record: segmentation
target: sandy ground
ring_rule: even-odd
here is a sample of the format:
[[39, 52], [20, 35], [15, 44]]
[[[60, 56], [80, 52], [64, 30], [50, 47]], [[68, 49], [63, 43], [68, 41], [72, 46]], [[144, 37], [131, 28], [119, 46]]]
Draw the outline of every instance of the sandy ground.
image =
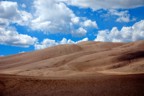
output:
[[27, 53], [23, 53], [11, 56], [4, 57], [0, 57], [0, 96], [144, 96], [144, 41], [140, 41], [129, 43], [121, 43], [99, 42], [93, 42], [87, 41], [89, 42], [83, 42], [78, 44], [68, 45], [61, 45], [45, 49]]

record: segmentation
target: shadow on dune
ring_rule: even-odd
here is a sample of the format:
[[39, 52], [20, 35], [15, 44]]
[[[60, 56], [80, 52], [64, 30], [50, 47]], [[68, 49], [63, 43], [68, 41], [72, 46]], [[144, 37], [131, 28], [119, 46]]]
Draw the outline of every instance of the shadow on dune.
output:
[[128, 61], [137, 59], [144, 58], [144, 51], [137, 51], [135, 52], [129, 53], [122, 55], [119, 57], [118, 56], [118, 60], [123, 61]]

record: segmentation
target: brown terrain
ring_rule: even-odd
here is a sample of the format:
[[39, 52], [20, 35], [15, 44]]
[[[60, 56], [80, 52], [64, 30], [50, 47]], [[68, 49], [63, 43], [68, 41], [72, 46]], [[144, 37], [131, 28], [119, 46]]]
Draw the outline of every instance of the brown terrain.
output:
[[66, 45], [62, 45], [51, 47], [46, 49], [40, 50], [33, 52], [17, 54], [12, 56], [0, 57], [0, 96], [144, 96], [144, 41], [139, 41], [128, 43], [120, 43], [102, 42], [98, 42], [86, 41], [88, 42], [83, 42], [76, 44]]

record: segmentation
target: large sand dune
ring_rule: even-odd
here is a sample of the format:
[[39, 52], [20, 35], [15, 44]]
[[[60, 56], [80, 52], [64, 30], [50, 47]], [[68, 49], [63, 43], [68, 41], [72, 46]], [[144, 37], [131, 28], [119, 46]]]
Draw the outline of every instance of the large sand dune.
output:
[[11, 56], [4, 57], [0, 57], [0, 96], [144, 96], [144, 41], [140, 41], [129, 43], [122, 43], [100, 42], [95, 42], [89, 41], [87, 42], [82, 42], [77, 44], [67, 45], [61, 45], [45, 49], [27, 53], [23, 53]]

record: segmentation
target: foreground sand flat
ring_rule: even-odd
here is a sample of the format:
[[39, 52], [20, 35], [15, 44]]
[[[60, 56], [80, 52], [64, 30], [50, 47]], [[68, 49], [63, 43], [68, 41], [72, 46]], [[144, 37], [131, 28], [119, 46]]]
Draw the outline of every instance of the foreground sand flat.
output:
[[121, 43], [99, 42], [93, 42], [89, 41], [87, 42], [83, 42], [78, 44], [66, 45], [61, 45], [33, 52], [19, 54], [11, 56], [4, 57], [0, 57], [0, 96], [144, 96], [144, 41], [140, 41], [129, 43]]
[[86, 77], [76, 78], [53, 78], [31, 77], [21, 76], [1, 75], [0, 78], [0, 92], [1, 96], [143, 96], [144, 92], [143, 90], [144, 88], [144, 83], [143, 85], [144, 79], [144, 75], [140, 74], [138, 75], [121, 75], [117, 76], [115, 75], [111, 75], [95, 76], [87, 78]]

